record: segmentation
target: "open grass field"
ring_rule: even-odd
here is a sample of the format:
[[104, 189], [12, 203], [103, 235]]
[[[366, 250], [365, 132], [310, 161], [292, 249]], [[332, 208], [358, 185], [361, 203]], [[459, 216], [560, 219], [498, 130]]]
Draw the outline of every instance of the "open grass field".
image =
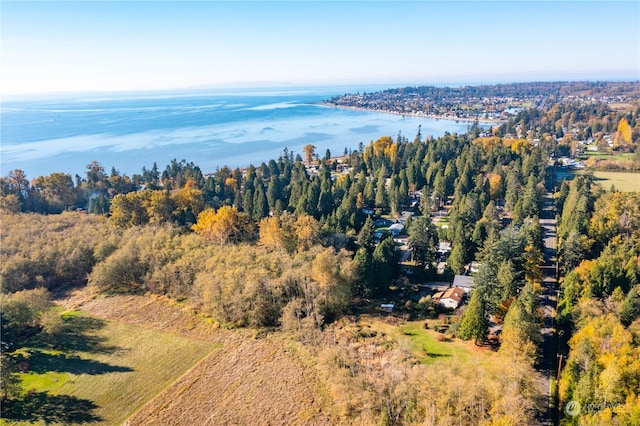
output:
[[617, 190], [627, 192], [640, 191], [640, 173], [613, 172], [601, 171], [595, 171], [593, 174], [598, 182], [607, 190], [613, 185], [614, 185]]
[[[609, 190], [612, 184], [617, 190], [627, 192], [640, 191], [640, 173], [622, 172], [594, 171], [593, 174], [597, 181], [604, 189]], [[571, 180], [576, 175], [584, 174], [584, 171], [578, 171], [556, 168], [556, 174], [558, 181], [565, 179]]]
[[[232, 330], [221, 329], [174, 302], [139, 296], [116, 296], [90, 299], [73, 306], [80, 309], [67, 314], [65, 321], [69, 328], [64, 344], [56, 347], [35, 341], [23, 349], [30, 357], [31, 371], [22, 375], [23, 386], [32, 391], [23, 404], [15, 403], [1, 424], [65, 424], [154, 425], [177, 424], [209, 425], [228, 424], [336, 424], [337, 419], [327, 389], [326, 378], [321, 378], [318, 368], [322, 365], [314, 352], [304, 349], [286, 333], [256, 333], [248, 329]], [[357, 327], [368, 333], [382, 333], [413, 354], [421, 364], [472, 365], [493, 363], [497, 355], [488, 349], [455, 339], [439, 341], [439, 333], [424, 328], [424, 321], [405, 321], [399, 318], [362, 314], [357, 321]]]
[[[116, 296], [105, 298], [98, 298], [80, 303], [82, 311], [109, 322], [115, 322], [144, 329], [148, 332], [156, 333], [160, 330], [170, 331], [169, 335], [191, 342], [213, 345], [214, 350], [194, 367], [166, 388], [155, 388], [155, 397], [147, 398], [147, 403], [127, 419], [126, 425], [146, 424], [153, 425], [178, 424], [209, 425], [232, 424], [331, 424], [317, 393], [318, 382], [314, 371], [301, 356], [285, 335], [277, 333], [257, 338], [251, 330], [221, 330], [206, 320], [191, 313], [182, 306], [169, 301], [137, 296]], [[164, 346], [171, 342], [158, 342]]]
[[60, 347], [51, 348], [36, 341], [21, 350], [28, 358], [31, 370], [22, 376], [23, 388], [27, 394], [23, 400], [10, 406], [4, 414], [3, 424], [80, 424], [85, 423], [114, 425], [123, 423], [131, 414], [150, 400], [219, 346], [213, 343], [149, 329], [117, 321], [103, 320], [81, 314], [73, 314], [65, 317], [66, 337]]

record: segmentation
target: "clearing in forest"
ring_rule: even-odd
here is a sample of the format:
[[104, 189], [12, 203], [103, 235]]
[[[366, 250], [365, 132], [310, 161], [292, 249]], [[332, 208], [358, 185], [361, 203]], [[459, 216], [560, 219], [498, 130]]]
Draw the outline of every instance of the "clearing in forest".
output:
[[[420, 363], [429, 364], [439, 361], [462, 363], [472, 362], [476, 364], [490, 361], [495, 354], [492, 350], [487, 347], [476, 346], [470, 341], [465, 341], [447, 336], [434, 330], [441, 320], [417, 321], [402, 321], [397, 324], [392, 324], [383, 318], [366, 315], [361, 315], [357, 323], [370, 333], [382, 332], [400, 344], [411, 353]], [[425, 323], [429, 323], [430, 329], [425, 329]]]

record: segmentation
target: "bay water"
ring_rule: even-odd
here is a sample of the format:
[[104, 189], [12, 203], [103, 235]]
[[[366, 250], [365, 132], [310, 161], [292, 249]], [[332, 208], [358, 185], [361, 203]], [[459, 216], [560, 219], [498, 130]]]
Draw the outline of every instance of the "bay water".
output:
[[278, 158], [285, 148], [297, 155], [307, 143], [316, 145], [316, 153], [323, 157], [328, 148], [332, 155], [340, 155], [347, 149], [356, 150], [360, 142], [366, 144], [383, 136], [396, 137], [400, 133], [413, 141], [420, 127], [422, 135], [438, 137], [446, 132], [461, 133], [468, 129], [469, 123], [329, 107], [320, 102], [346, 91], [335, 89], [306, 89], [223, 91], [114, 95], [98, 95], [3, 102], [0, 111], [0, 172], [3, 177], [12, 169], [21, 169], [31, 178], [56, 172], [84, 175], [87, 163], [99, 161], [109, 173], [111, 167], [129, 175], [141, 172], [143, 166], [150, 168], [156, 162], [161, 172], [173, 159], [196, 163], [204, 173], [214, 172], [219, 166], [244, 167]]

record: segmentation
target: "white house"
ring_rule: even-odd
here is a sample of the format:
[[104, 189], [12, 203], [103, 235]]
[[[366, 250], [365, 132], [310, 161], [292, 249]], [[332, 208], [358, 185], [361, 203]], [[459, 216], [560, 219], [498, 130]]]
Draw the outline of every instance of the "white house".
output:
[[434, 302], [439, 303], [447, 308], [456, 309], [460, 304], [465, 295], [465, 291], [461, 288], [455, 287], [451, 287], [445, 291], [434, 294], [433, 298]]

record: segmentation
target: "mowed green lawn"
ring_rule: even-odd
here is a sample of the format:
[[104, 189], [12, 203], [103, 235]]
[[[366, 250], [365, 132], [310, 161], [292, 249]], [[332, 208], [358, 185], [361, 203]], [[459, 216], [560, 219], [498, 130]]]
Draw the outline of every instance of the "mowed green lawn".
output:
[[640, 173], [617, 172], [599, 171], [594, 171], [593, 173], [598, 182], [601, 184], [604, 189], [609, 190], [612, 184], [618, 191], [629, 192], [640, 191]]
[[13, 403], [4, 414], [2, 424], [121, 424], [132, 414], [219, 346], [213, 343], [188, 338], [179, 335], [151, 330], [121, 322], [100, 320], [82, 315], [72, 315], [67, 317], [65, 322], [73, 328], [77, 326], [78, 333], [68, 333], [54, 349], [34, 341], [33, 346], [21, 349], [29, 357], [30, 371], [21, 375], [25, 395], [22, 402]]
[[457, 362], [465, 362], [474, 357], [480, 358], [476, 353], [471, 351], [466, 343], [459, 342], [454, 339], [448, 339], [445, 341], [439, 341], [435, 338], [440, 334], [432, 330], [428, 330], [424, 329], [423, 322], [409, 322], [397, 328], [396, 339], [408, 339], [410, 349], [421, 363], [430, 363], [439, 360], [454, 360]]

